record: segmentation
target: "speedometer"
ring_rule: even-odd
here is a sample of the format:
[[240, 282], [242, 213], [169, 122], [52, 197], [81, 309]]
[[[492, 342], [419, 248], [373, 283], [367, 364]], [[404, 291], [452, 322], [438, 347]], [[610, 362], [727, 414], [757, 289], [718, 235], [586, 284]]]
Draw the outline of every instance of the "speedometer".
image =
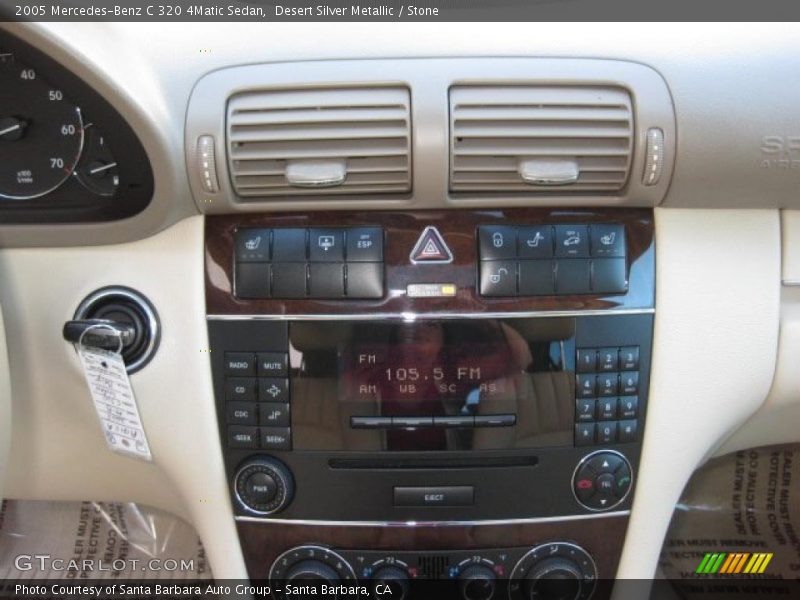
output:
[[0, 70], [0, 198], [22, 200], [40, 197], [56, 189], [70, 177], [80, 157], [84, 133], [80, 109], [66, 100], [61, 90], [49, 85], [36, 70], [10, 60], [3, 64]]

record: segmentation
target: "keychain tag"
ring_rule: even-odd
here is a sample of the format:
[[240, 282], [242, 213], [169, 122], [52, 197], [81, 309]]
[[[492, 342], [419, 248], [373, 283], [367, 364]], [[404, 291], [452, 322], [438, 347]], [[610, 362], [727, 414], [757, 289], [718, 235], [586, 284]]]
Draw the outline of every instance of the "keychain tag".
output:
[[[109, 449], [113, 451], [151, 462], [152, 458], [136, 401], [121, 353], [123, 343], [118, 332], [109, 327], [99, 324], [85, 330], [76, 344], [76, 348], [82, 364], [85, 378]], [[119, 348], [116, 352], [86, 345], [83, 337], [91, 330], [103, 328], [104, 332], [95, 330], [92, 335], [115, 335], [120, 338]]]

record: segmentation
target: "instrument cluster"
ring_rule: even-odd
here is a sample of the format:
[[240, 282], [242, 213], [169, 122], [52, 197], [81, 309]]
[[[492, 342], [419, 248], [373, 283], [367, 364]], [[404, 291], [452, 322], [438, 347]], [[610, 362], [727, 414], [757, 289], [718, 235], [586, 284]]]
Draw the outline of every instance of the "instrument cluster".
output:
[[143, 147], [128, 123], [106, 100], [68, 70], [37, 50], [9, 37], [0, 41], [0, 223], [88, 222], [113, 220], [132, 216], [146, 207], [152, 195], [153, 181], [149, 162]]

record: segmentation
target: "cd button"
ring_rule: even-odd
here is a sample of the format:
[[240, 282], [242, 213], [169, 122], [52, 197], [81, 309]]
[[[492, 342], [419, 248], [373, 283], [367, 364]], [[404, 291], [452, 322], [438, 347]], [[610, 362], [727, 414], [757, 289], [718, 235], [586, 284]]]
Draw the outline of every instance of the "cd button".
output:
[[256, 397], [256, 378], [252, 377], [231, 377], [226, 379], [225, 384], [225, 396], [227, 401], [242, 401], [244, 402], [255, 401]]

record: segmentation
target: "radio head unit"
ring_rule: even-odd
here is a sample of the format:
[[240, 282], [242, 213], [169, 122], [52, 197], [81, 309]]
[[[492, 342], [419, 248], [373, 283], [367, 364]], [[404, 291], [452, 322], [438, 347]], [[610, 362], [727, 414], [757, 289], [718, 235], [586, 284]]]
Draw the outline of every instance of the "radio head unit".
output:
[[[652, 313], [605, 315], [387, 319], [209, 318], [209, 327], [220, 428], [236, 511], [241, 515], [295, 520], [390, 521], [425, 520], [477, 520], [563, 516], [627, 507], [638, 457], [646, 404], [652, 329]], [[312, 490], [326, 489], [324, 497]]]

